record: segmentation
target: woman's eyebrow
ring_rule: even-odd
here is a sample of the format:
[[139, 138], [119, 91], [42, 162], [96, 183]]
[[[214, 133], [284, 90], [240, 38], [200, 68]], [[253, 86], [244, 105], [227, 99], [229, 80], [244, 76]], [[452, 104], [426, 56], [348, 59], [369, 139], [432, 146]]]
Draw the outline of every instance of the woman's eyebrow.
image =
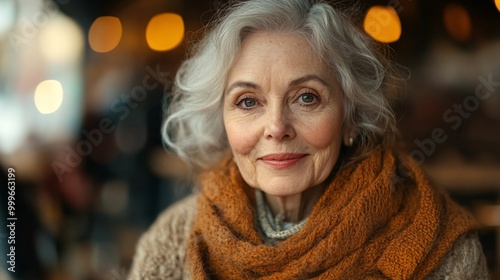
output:
[[[322, 79], [318, 76], [313, 74], [309, 75], [306, 75], [293, 80], [289, 83], [289, 87], [300, 85], [300, 84], [308, 81], [313, 80], [317, 81], [321, 83], [325, 86], [329, 88], [331, 87], [326, 81]], [[260, 86], [252, 82], [248, 81], [236, 81], [227, 88], [226, 93], [227, 94], [233, 90], [233, 89], [238, 87], [245, 88], [260, 90], [261, 88]]]
[[300, 84], [308, 81], [313, 80], [317, 81], [321, 83], [325, 86], [329, 88], [331, 88], [331, 87], [326, 81], [322, 79], [318, 76], [313, 74], [309, 75], [306, 75], [296, 79], [292, 80], [289, 84], [290, 87], [300, 85]]
[[247, 88], [259, 90], [262, 88], [260, 86], [252, 82], [246, 81], [237, 81], [227, 88], [226, 93], [227, 94], [233, 90], [235, 88], [239, 87], [243, 88]]

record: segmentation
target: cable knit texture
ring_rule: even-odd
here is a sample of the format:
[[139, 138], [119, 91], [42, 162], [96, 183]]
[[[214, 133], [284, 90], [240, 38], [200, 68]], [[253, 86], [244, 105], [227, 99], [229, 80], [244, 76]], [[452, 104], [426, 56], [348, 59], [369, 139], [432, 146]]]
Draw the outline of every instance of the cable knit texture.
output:
[[129, 274], [129, 279], [141, 280], [180, 279], [190, 279], [185, 263], [186, 257], [186, 242], [191, 229], [194, 218], [196, 214], [196, 197], [192, 195], [176, 203], [159, 216], [155, 222], [141, 238], [138, 244], [134, 258], [133, 265]]
[[265, 246], [255, 225], [255, 200], [252, 190], [245, 186], [234, 163], [227, 159], [220, 168], [206, 173], [201, 181], [201, 194], [196, 196], [197, 207], [193, 196], [174, 206], [162, 216], [140, 240], [130, 277], [136, 279], [268, 279], [488, 279], [484, 258], [476, 236], [468, 232], [475, 228], [475, 223], [466, 211], [456, 205], [445, 195], [430, 187], [418, 168], [410, 164], [413, 174], [411, 180], [399, 181], [394, 178], [394, 171], [398, 164], [393, 155], [382, 150], [375, 150], [372, 155], [358, 164], [347, 167], [337, 175], [315, 207], [303, 229], [275, 247]]

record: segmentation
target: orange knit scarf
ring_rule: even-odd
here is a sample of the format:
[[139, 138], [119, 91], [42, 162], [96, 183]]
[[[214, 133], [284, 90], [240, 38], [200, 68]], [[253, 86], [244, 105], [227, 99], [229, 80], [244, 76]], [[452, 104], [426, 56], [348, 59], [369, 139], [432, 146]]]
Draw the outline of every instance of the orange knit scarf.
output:
[[382, 149], [377, 149], [361, 162], [346, 167], [338, 173], [316, 205], [303, 229], [275, 247], [265, 246], [257, 230], [254, 191], [243, 182], [236, 165], [228, 158], [218, 169], [207, 172], [201, 177], [201, 192], [198, 202], [197, 214], [189, 240], [187, 252], [189, 268], [193, 279], [307, 279], [311, 278], [324, 279], [424, 279], [431, 271], [439, 266], [440, 261], [452, 247], [456, 238], [477, 226], [471, 216], [442, 193], [431, 187], [418, 167], [411, 163], [406, 168], [412, 170], [412, 175], [404, 180], [398, 179], [395, 171], [400, 165], [393, 154]]

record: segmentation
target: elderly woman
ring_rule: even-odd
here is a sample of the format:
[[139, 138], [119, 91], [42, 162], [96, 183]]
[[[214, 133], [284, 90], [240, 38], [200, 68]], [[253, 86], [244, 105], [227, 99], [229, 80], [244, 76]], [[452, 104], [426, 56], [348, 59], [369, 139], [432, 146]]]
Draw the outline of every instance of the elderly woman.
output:
[[354, 25], [346, 14], [325, 3], [306, 0], [250, 0], [234, 5], [215, 23], [195, 49], [191, 57], [183, 63], [176, 77], [171, 106], [164, 127], [165, 143], [181, 157], [203, 168], [199, 178], [197, 192], [166, 210], [140, 240], [130, 276], [134, 279], [422, 279], [484, 279], [488, 278], [481, 246], [475, 233], [476, 225], [468, 213], [450, 200], [446, 195], [431, 187], [416, 164], [387, 148], [395, 132], [395, 120], [388, 95], [393, 90], [391, 67], [378, 53], [375, 43]]

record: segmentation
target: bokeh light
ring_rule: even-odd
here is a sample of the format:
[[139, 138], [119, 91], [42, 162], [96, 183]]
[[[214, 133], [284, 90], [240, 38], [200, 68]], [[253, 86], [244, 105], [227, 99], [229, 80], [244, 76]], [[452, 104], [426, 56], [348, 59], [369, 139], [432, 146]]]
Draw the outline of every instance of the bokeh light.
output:
[[500, 0], [495, 0], [495, 4], [498, 10], [499, 12], [500, 10]]
[[62, 103], [63, 99], [63, 90], [62, 86], [60, 82], [56, 80], [45, 80], [38, 85], [35, 92], [34, 98], [35, 104], [39, 112], [43, 114], [50, 114], [58, 110]]
[[184, 23], [182, 18], [180, 15], [172, 13], [163, 13], [154, 16], [150, 20], [147, 26], [146, 31], [146, 39], [148, 44], [150, 48], [156, 51], [167, 51], [172, 49], [179, 45], [182, 41], [184, 37]]
[[387, 6], [372, 6], [368, 11], [365, 17], [363, 25], [364, 31], [376, 40], [383, 43], [391, 43], [396, 41], [400, 38], [402, 30], [401, 23], [399, 17], [393, 7]]
[[42, 54], [50, 63], [69, 64], [76, 62], [82, 57], [84, 45], [83, 32], [76, 22], [68, 17], [61, 14], [56, 15], [49, 22], [45, 28], [41, 30], [39, 41]]
[[0, 0], [0, 36], [5, 33], [11, 29], [15, 21], [15, 14], [16, 16], [15, 5], [14, 0]]
[[108, 16], [103, 16], [96, 19], [95, 20], [90, 27], [88, 36], [90, 47], [96, 52], [103, 53], [108, 52], [114, 49], [119, 43], [122, 37], [122, 26], [121, 22], [118, 17]]
[[0, 154], [2, 153], [9, 154], [14, 152], [22, 146], [24, 140], [29, 133], [29, 118], [26, 114], [25, 109], [19, 101], [1, 94], [0, 91], [0, 120], [1, 124], [0, 135]]
[[451, 3], [447, 5], [444, 10], [443, 20], [446, 29], [449, 34], [452, 38], [461, 42], [467, 41], [470, 38], [472, 27], [470, 15], [466, 8], [458, 4]]

